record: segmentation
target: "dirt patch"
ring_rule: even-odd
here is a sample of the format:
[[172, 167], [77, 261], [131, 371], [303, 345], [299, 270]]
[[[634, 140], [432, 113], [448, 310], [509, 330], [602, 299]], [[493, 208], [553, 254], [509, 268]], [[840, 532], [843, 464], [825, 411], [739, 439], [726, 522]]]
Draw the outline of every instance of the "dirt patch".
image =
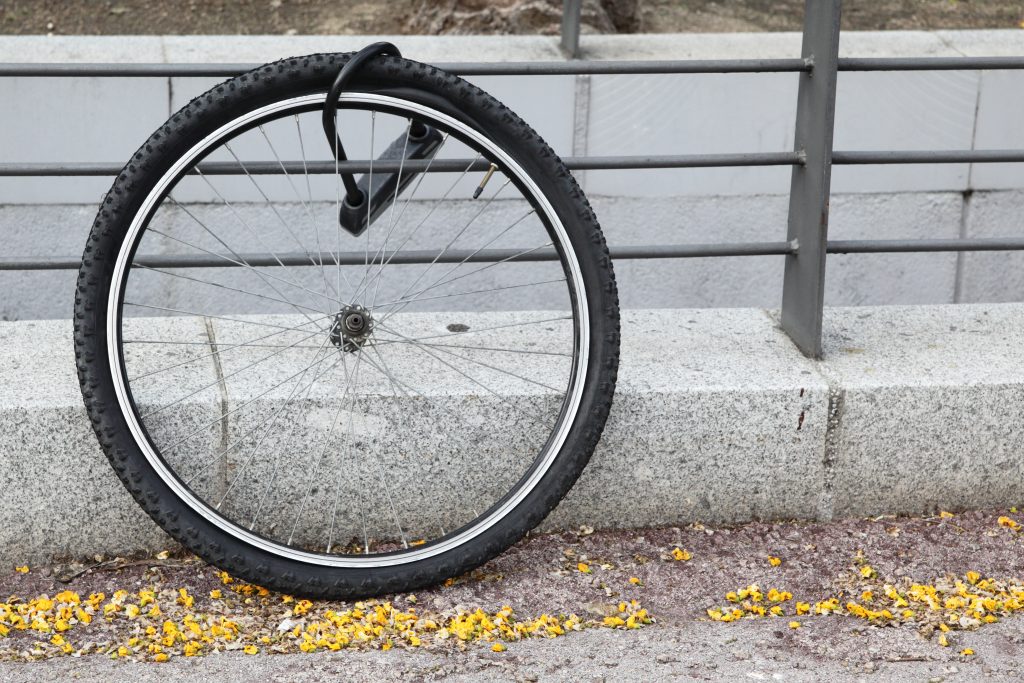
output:
[[[0, 0], [0, 34], [154, 35], [167, 34], [553, 34], [559, 31], [562, 0], [353, 0]], [[788, 31], [801, 29], [804, 0], [606, 0], [585, 0], [582, 18], [586, 32], [625, 33]], [[844, 30], [1019, 28], [1024, 20], [1024, 5], [1018, 0], [848, 0], [844, 4]]]

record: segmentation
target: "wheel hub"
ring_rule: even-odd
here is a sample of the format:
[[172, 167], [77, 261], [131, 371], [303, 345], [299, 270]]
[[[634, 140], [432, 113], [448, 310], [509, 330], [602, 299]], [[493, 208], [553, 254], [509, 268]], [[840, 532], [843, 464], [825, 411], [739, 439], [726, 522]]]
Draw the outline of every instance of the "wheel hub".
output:
[[352, 304], [346, 306], [336, 314], [330, 332], [330, 341], [336, 346], [340, 347], [347, 352], [353, 352], [363, 345], [373, 331], [373, 319], [370, 311], [358, 304]]

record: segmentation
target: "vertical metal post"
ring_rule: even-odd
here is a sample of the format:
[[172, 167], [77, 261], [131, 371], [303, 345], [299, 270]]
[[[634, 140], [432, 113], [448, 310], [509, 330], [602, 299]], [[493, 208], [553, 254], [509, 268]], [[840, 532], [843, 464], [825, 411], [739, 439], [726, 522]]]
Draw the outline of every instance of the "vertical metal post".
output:
[[821, 339], [832, 156], [841, 0], [806, 0], [802, 53], [802, 57], [812, 65], [811, 71], [800, 74], [795, 133], [795, 150], [805, 155], [806, 164], [793, 166], [788, 221], [788, 241], [796, 241], [797, 252], [786, 257], [781, 318], [782, 327], [805, 355], [816, 358], [821, 356]]
[[561, 47], [565, 55], [571, 59], [579, 58], [579, 44], [582, 0], [563, 0], [563, 11], [561, 27]]

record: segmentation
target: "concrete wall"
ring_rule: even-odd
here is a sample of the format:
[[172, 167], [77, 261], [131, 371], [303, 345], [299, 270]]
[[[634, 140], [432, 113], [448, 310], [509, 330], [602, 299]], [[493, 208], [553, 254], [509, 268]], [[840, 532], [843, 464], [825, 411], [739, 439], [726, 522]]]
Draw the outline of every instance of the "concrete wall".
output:
[[[562, 154], [701, 153], [791, 149], [797, 76], [790, 74], [492, 77], [473, 79], [522, 114]], [[837, 149], [975, 149], [1024, 147], [1019, 115], [1024, 105], [1024, 72], [844, 73], [840, 75], [835, 139]], [[671, 243], [779, 239], [785, 232], [789, 168], [615, 171], [590, 171], [579, 175], [613, 244]], [[12, 79], [1, 81], [5, 105], [0, 111], [0, 157], [4, 161], [123, 161], [170, 113], [220, 79]], [[833, 175], [833, 237], [842, 238], [1009, 236], [1021, 234], [1019, 214], [1024, 204], [1024, 164], [837, 167]], [[830, 257], [827, 302], [834, 305], [1019, 300], [1024, 294], [1018, 254], [855, 255]], [[236, 37], [7, 37], [0, 38], [0, 61], [195, 62], [260, 62], [296, 54], [358, 48], [370, 39], [358, 36]], [[626, 306], [778, 306], [782, 262], [773, 257], [618, 263]], [[98, 199], [110, 184], [107, 178], [1, 178], [0, 183], [0, 234], [4, 235], [3, 257], [79, 255]], [[584, 36], [584, 57], [602, 59], [791, 57], [800, 51], [797, 33]], [[1024, 31], [998, 31], [845, 33], [840, 52], [848, 56], [1011, 55], [1024, 53]], [[554, 37], [447, 37], [401, 36], [392, 38], [408, 56], [425, 61], [561, 60]], [[72, 273], [0, 273], [0, 319], [58, 318], [70, 315]]]

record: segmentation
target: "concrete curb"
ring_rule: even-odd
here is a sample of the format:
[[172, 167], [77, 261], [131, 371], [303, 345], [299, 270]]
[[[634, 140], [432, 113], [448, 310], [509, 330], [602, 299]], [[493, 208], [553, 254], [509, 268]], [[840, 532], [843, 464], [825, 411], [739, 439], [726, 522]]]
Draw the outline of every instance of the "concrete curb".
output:
[[[1024, 369], [1015, 355], [1024, 340], [1024, 304], [830, 309], [826, 314], [826, 359], [817, 363], [801, 356], [779, 329], [773, 313], [755, 309], [628, 311], [625, 315], [622, 370], [615, 405], [600, 448], [575, 488], [544, 525], [550, 529], [586, 524], [601, 527], [677, 524], [689, 521], [738, 522], [754, 519], [812, 519], [1019, 504], [1024, 493], [1023, 435], [1016, 426], [1024, 396]], [[107, 465], [86, 420], [76, 380], [69, 321], [0, 322], [0, 475], [6, 503], [0, 507], [0, 563], [40, 562], [68, 556], [136, 552], [164, 548], [170, 542], [135, 505]]]

